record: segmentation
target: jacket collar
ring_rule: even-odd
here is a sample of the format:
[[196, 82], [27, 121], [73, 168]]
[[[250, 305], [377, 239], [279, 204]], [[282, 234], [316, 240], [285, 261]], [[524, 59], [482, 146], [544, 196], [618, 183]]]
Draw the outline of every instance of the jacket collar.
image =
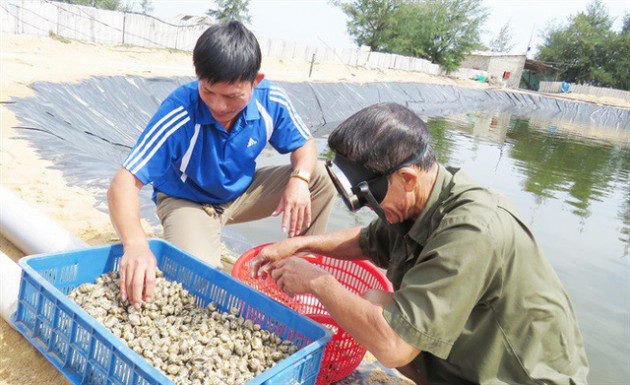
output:
[[429, 236], [432, 232], [431, 223], [432, 218], [436, 210], [446, 198], [450, 192], [452, 187], [453, 174], [442, 165], [438, 163], [438, 174], [433, 188], [426, 204], [420, 215], [413, 224], [404, 238], [409, 238], [421, 245], [425, 245]]

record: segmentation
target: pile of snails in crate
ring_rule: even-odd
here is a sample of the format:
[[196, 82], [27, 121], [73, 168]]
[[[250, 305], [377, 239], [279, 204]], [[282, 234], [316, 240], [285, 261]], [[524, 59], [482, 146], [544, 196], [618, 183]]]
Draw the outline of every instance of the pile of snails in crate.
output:
[[239, 310], [235, 308], [228, 313], [219, 311], [216, 304], [211, 302], [205, 309], [196, 306], [194, 297], [177, 282], [167, 280], [159, 271], [153, 301], [144, 303], [138, 311], [126, 301], [121, 301], [118, 272], [110, 272], [96, 279], [95, 284], [87, 283], [80, 285], [69, 294], [69, 298], [82, 308], [156, 368], [177, 384], [193, 385], [212, 384], [240, 384], [245, 383], [283, 359], [297, 351], [297, 347], [289, 341], [285, 341], [250, 321], [238, 316]]

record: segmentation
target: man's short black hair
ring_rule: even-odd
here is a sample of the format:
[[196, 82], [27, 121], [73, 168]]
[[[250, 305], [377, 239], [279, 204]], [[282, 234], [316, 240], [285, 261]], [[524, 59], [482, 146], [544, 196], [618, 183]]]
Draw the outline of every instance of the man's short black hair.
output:
[[197, 77], [213, 83], [233, 83], [239, 81], [254, 81], [261, 67], [261, 51], [257, 40], [253, 33], [246, 28], [243, 24], [237, 21], [232, 21], [225, 24], [217, 24], [210, 27], [198, 38], [193, 53], [193, 61]]
[[420, 155], [426, 149], [423, 157], [413, 164], [426, 171], [436, 162], [435, 154], [429, 143], [430, 134], [424, 121], [412, 111], [401, 105], [394, 103], [381, 103], [364, 108], [347, 119], [336, 128], [329, 136], [328, 143], [331, 149], [353, 162], [361, 164], [376, 172], [384, 173], [395, 169], [404, 163]]

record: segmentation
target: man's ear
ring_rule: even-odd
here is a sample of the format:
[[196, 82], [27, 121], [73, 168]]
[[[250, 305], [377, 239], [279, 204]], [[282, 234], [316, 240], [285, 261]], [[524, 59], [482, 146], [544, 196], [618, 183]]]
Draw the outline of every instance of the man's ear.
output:
[[256, 77], [253, 84], [253, 88], [255, 88], [264, 78], [265, 77], [264, 73], [260, 72], [259, 72]]
[[404, 167], [397, 171], [399, 175], [403, 184], [405, 191], [409, 192], [414, 190], [417, 183], [419, 179], [419, 174], [417, 169], [413, 167]]

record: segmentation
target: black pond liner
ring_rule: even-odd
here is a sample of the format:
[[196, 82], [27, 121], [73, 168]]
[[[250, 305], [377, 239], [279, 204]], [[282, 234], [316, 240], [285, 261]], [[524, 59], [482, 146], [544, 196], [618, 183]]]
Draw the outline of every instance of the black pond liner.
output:
[[[162, 78], [147, 78], [135, 76], [96, 77], [74, 83], [37, 82], [30, 86], [35, 92], [35, 96], [15, 99], [7, 104], [21, 122], [17, 128], [36, 145], [42, 157], [52, 161], [69, 183], [93, 189], [100, 204], [106, 201], [106, 191], [111, 179], [162, 100], [178, 86], [195, 79], [190, 77]], [[343, 120], [360, 109], [378, 102], [396, 102], [407, 106], [422, 116], [446, 116], [467, 111], [485, 111], [502, 112], [527, 117], [534, 116], [613, 127], [619, 129], [630, 127], [630, 110], [566, 101], [532, 94], [488, 89], [470, 89], [452, 86], [415, 83], [299, 83], [275, 82], [287, 91], [296, 109], [316, 137], [324, 137]], [[151, 198], [151, 188], [141, 190], [141, 216], [154, 224], [159, 224]]]

